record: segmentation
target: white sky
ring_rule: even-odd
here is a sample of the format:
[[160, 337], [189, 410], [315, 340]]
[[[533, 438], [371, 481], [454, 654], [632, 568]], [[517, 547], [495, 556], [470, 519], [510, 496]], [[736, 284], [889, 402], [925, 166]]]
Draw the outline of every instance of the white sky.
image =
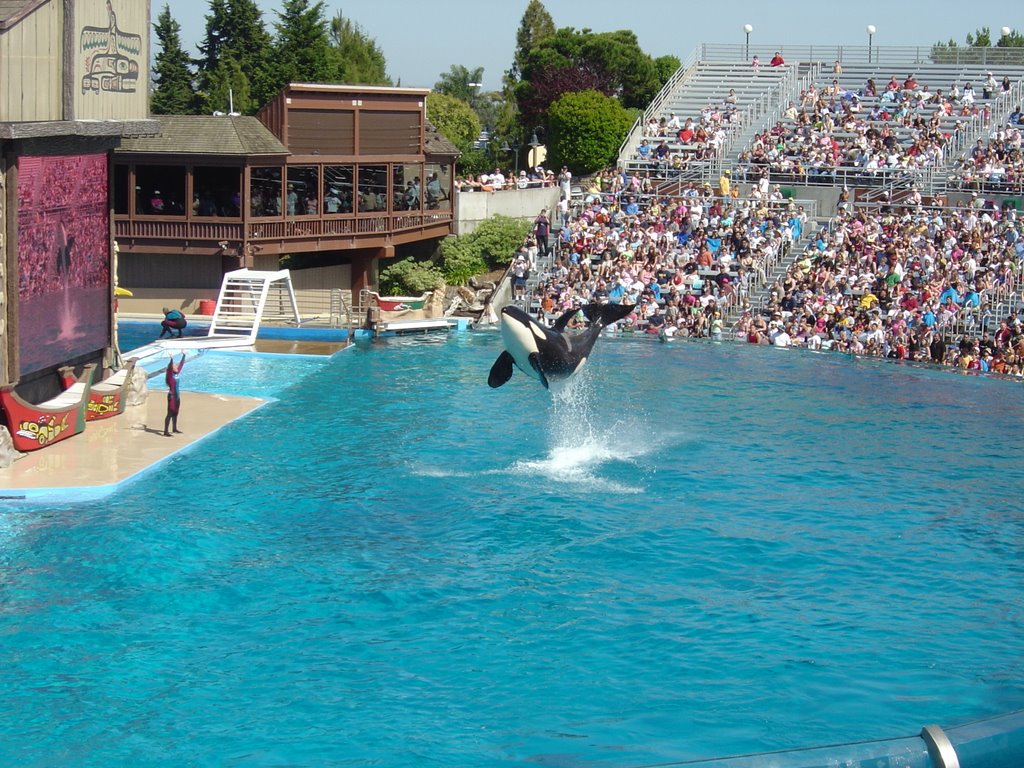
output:
[[[609, 31], [626, 28], [635, 30], [643, 50], [655, 57], [671, 53], [684, 60], [700, 43], [743, 43], [743, 24], [752, 24], [751, 45], [802, 44], [867, 46], [866, 25], [875, 25], [874, 45], [928, 45], [953, 38], [962, 45], [966, 34], [987, 25], [995, 37], [1004, 25], [1024, 32], [1024, 3], [995, 0], [980, 5], [946, 0], [866, 0], [845, 3], [832, 0], [787, 0], [775, 3], [741, 1], [732, 3], [647, 0], [634, 4], [623, 0], [545, 0], [544, 4], [558, 27]], [[452, 64], [485, 68], [484, 89], [499, 89], [503, 71], [511, 65], [516, 29], [529, 0], [374, 0], [346, 5], [333, 0], [326, 0], [326, 17], [332, 17], [339, 10], [358, 23], [385, 53], [389, 75], [408, 87], [431, 87]], [[209, 0], [152, 0], [153, 20], [166, 3], [181, 26], [185, 47], [194, 55], [194, 46], [204, 33]], [[266, 25], [272, 34], [281, 0], [258, 0]]]

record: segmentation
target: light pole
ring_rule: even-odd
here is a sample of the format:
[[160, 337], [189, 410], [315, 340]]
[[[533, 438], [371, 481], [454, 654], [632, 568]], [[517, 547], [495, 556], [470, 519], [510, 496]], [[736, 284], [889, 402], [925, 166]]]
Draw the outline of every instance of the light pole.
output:
[[748, 23], [744, 25], [743, 30], [745, 34], [745, 58], [749, 60], [749, 43], [750, 35], [753, 30], [753, 26]]
[[866, 28], [868, 35], [868, 63], [870, 64], [872, 61], [872, 52], [873, 36], [876, 32], [876, 28], [874, 24], [869, 24]]

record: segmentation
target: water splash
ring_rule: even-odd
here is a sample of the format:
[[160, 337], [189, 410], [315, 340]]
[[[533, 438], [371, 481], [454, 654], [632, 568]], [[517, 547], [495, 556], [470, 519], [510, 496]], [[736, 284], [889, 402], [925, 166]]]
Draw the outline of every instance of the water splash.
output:
[[87, 334], [80, 328], [75, 316], [72, 304], [72, 298], [71, 294], [72, 288], [69, 284], [65, 284], [63, 288], [63, 299], [59, 314], [58, 340], [63, 341], [72, 341], [83, 337]]
[[[643, 413], [617, 412], [610, 418], [599, 413], [594, 381], [585, 371], [567, 380], [551, 382], [551, 402], [547, 417], [546, 454], [535, 458], [518, 459], [505, 467], [477, 471], [452, 469], [448, 467], [418, 467], [413, 474], [430, 477], [470, 477], [482, 475], [502, 475], [520, 478], [531, 483], [541, 480], [551, 489], [577, 488], [582, 492], [640, 494], [645, 492], [644, 478], [650, 473], [641, 466], [643, 457], [661, 449], [668, 442], [674, 442], [676, 436], [669, 434], [653, 435]], [[621, 468], [622, 464], [630, 465], [625, 480]]]

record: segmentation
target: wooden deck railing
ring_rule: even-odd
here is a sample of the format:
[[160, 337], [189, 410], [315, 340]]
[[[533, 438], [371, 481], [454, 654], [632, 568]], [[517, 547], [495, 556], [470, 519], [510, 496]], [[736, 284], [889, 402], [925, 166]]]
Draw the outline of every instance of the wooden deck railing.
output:
[[115, 237], [122, 239], [178, 240], [196, 242], [237, 242], [243, 240], [255, 243], [267, 240], [291, 240], [400, 233], [451, 222], [453, 217], [452, 211], [426, 211], [421, 213], [402, 213], [322, 218], [306, 218], [286, 220], [272, 219], [258, 219], [242, 222], [152, 219], [115, 219]]

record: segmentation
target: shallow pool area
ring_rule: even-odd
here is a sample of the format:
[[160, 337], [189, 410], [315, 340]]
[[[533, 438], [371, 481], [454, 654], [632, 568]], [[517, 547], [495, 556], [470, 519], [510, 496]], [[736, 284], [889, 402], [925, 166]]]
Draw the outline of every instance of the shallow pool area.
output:
[[225, 390], [275, 399], [98, 503], [0, 504], [0, 691], [7, 715], [0, 720], [0, 764], [123, 765], [635, 766], [850, 741], [914, 736], [929, 722], [949, 726], [1022, 708], [1024, 700], [1023, 404], [1018, 383], [814, 353], [720, 344], [601, 340], [576, 385], [553, 395], [519, 372], [500, 390], [486, 387], [487, 372], [501, 349], [498, 334], [474, 333], [389, 340], [314, 361], [211, 351], [188, 363], [182, 378], [184, 415], [190, 391]]

